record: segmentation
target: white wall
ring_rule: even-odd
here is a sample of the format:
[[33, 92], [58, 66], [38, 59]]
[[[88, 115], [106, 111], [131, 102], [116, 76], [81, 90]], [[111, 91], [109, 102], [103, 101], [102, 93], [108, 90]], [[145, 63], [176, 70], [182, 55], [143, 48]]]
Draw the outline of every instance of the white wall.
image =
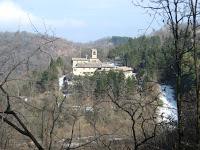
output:
[[94, 74], [94, 72], [98, 69], [96, 68], [73, 68], [73, 74], [79, 76], [77, 75], [84, 76], [86, 74]]

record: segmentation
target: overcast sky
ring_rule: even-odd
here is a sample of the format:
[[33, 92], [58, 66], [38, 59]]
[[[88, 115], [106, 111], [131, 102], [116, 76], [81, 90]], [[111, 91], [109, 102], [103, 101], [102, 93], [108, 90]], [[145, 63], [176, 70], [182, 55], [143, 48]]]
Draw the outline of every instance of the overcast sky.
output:
[[[145, 30], [149, 25], [152, 19], [143, 9], [137, 8], [131, 4], [131, 0], [0, 0], [0, 31], [18, 31], [16, 30], [24, 31], [35, 32], [33, 25], [36, 27], [39, 32], [43, 33], [47, 30], [49, 35], [55, 34], [56, 36], [66, 38], [66, 39], [78, 42], [84, 42], [93, 41], [100, 38], [111, 36], [125, 36], [136, 37], [142, 34], [144, 34]], [[158, 24], [159, 20], [155, 20], [151, 26], [148, 31], [150, 33], [153, 29], [157, 29], [162, 25]]]

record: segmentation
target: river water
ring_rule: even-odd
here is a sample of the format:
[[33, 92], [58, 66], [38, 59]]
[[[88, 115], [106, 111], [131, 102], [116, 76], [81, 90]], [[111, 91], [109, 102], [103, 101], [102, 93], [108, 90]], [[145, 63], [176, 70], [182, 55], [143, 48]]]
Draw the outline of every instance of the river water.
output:
[[171, 121], [177, 121], [177, 106], [175, 98], [175, 92], [172, 86], [168, 85], [160, 85], [160, 93], [161, 91], [160, 97], [159, 97], [162, 102], [163, 102], [163, 106], [158, 108], [158, 114], [161, 116], [159, 120], [168, 121], [166, 122]]

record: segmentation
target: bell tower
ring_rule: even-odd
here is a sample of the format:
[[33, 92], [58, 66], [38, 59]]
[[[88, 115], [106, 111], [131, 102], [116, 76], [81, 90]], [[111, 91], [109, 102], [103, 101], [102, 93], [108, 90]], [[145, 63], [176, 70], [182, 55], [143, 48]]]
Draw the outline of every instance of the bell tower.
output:
[[92, 59], [97, 59], [97, 50], [96, 49], [92, 49]]

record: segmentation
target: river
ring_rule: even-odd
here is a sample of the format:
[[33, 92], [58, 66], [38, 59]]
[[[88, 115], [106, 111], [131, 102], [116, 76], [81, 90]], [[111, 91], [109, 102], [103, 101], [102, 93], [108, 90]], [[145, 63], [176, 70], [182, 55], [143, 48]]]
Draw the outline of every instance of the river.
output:
[[168, 121], [166, 122], [173, 121], [177, 121], [177, 106], [175, 98], [175, 92], [172, 86], [168, 85], [160, 85], [160, 93], [161, 91], [160, 97], [159, 97], [162, 102], [163, 102], [163, 106], [158, 108], [158, 114], [161, 116], [159, 120]]

